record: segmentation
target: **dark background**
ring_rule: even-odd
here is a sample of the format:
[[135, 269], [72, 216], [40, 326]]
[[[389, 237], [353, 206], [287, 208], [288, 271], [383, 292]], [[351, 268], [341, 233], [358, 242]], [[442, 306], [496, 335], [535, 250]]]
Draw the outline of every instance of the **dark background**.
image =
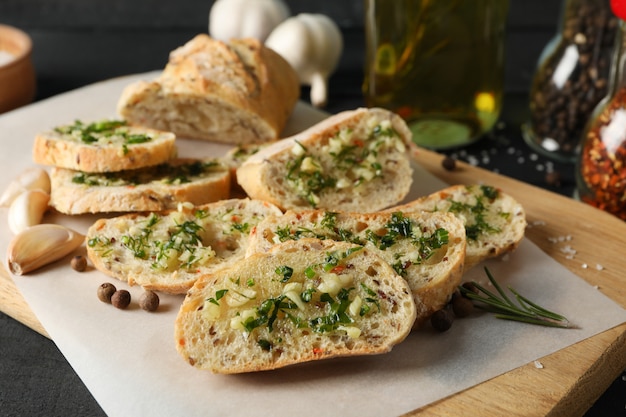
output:
[[[162, 69], [170, 51], [186, 42], [199, 32], [208, 32], [208, 15], [213, 2], [205, 0], [152, 1], [148, 0], [0, 0], [0, 23], [15, 26], [27, 32], [34, 42], [33, 58], [38, 84], [37, 100], [98, 81], [122, 75]], [[559, 184], [547, 183], [544, 172], [535, 172], [529, 166], [505, 160], [509, 149], [514, 149], [516, 158], [534, 155], [521, 138], [518, 126], [528, 118], [528, 91], [539, 55], [546, 44], [555, 34], [561, 6], [561, 0], [511, 0], [506, 37], [505, 103], [501, 126], [496, 133], [463, 151], [453, 153], [460, 158], [490, 150], [494, 158], [482, 166], [569, 196], [573, 190], [573, 166], [554, 163], [555, 168], [562, 178]], [[96, 416], [104, 414], [95, 401], [52, 342], [5, 315], [0, 313], [0, 416]], [[363, 105], [360, 89], [363, 75], [363, 0], [286, 0], [292, 13], [322, 13], [332, 17], [342, 30], [345, 46], [338, 70], [330, 79], [328, 111], [335, 112]], [[585, 416], [626, 416], [626, 383], [621, 375]], [[551, 163], [539, 157], [538, 162]], [[309, 99], [304, 90], [303, 99]]]

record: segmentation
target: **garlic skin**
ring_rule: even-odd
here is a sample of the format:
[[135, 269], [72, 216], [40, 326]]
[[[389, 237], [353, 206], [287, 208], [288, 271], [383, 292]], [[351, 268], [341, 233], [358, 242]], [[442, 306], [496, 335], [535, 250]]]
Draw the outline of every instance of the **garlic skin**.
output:
[[16, 275], [22, 275], [35, 270], [55, 261], [60, 259], [69, 254], [83, 244], [85, 236], [73, 230], [63, 226], [54, 224], [40, 224], [28, 228], [16, 235], [11, 241], [7, 249], [7, 257], [8, 267], [11, 272]]
[[25, 191], [38, 189], [50, 194], [51, 188], [50, 179], [48, 173], [43, 169], [38, 167], [34, 167], [25, 170], [11, 182], [0, 197], [0, 207], [9, 207], [13, 201], [17, 196]]
[[290, 16], [290, 11], [284, 0], [216, 0], [209, 13], [209, 34], [212, 38], [226, 42], [233, 38], [254, 38], [263, 42], [275, 27]]
[[18, 195], [13, 201], [10, 206], [8, 214], [8, 223], [10, 229], [15, 235], [30, 227], [39, 224], [48, 208], [48, 204], [50, 199], [50, 195], [42, 190], [37, 189], [26, 191]]
[[328, 79], [335, 70], [337, 66], [343, 50], [343, 39], [340, 29], [332, 19], [325, 15], [321, 14], [301, 13], [284, 21], [274, 29], [265, 42], [265, 45], [278, 53], [289, 62], [298, 74], [302, 85], [311, 85], [310, 100], [315, 107], [323, 107], [327, 104], [328, 88]]

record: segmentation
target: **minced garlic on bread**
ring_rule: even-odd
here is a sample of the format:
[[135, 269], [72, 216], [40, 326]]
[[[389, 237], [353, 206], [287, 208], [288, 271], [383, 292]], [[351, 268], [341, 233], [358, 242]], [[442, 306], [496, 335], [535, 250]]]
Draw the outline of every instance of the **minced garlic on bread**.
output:
[[103, 120], [87, 123], [78, 120], [71, 124], [63, 125], [36, 135], [33, 148], [33, 159], [35, 163], [92, 173], [103, 173], [142, 168], [163, 163], [176, 156], [175, 135], [170, 132], [138, 127], [128, 126], [126, 122], [121, 120]]
[[368, 248], [348, 243], [328, 240], [303, 239], [282, 243], [269, 252], [255, 254], [230, 267], [201, 278], [187, 294], [175, 321], [175, 338], [177, 351], [190, 365], [217, 373], [230, 374], [274, 369], [300, 363], [337, 357], [387, 353], [410, 333], [415, 317], [415, 305], [407, 284], [386, 262]]
[[436, 212], [448, 212], [453, 214], [463, 221], [466, 230], [467, 244], [465, 266], [465, 271], [486, 259], [500, 256], [514, 250], [523, 239], [527, 223], [523, 206], [510, 195], [493, 186], [475, 184], [473, 185], [455, 185], [415, 200], [406, 204], [389, 209], [391, 212], [399, 210], [405, 212], [423, 211]]
[[83, 172], [54, 167], [50, 171], [51, 189], [50, 205], [58, 211], [65, 214], [72, 214], [119, 212], [155, 211], [177, 208], [179, 203], [188, 202], [196, 205], [209, 203], [230, 198], [230, 171], [216, 159], [177, 158], [156, 166], [133, 170], [100, 174]]
[[276, 244], [286, 241], [307, 238], [315, 238], [349, 242], [366, 246], [392, 266], [397, 273], [407, 280], [417, 306], [416, 324], [423, 323], [431, 314], [445, 306], [461, 282], [466, 246], [465, 232], [462, 222], [450, 213], [423, 213], [419, 212], [407, 213], [398, 212], [378, 213], [357, 213], [335, 212], [320, 210], [305, 210], [301, 211], [287, 211], [283, 216], [270, 216], [259, 223], [251, 232], [247, 255], [260, 252], [267, 252]]
[[351, 111], [346, 111], [332, 116], [296, 135], [266, 147], [248, 158], [237, 170], [237, 181], [251, 198], [264, 199], [284, 209], [315, 208], [348, 211], [376, 211], [398, 203], [407, 195], [413, 179], [410, 161], [411, 134], [405, 122], [397, 115], [387, 110], [376, 108], [371, 109], [362, 108]]
[[250, 229], [266, 216], [280, 214], [280, 210], [268, 203], [246, 199], [233, 199], [200, 206], [181, 204], [178, 210], [142, 214], [134, 213], [108, 219], [99, 219], [89, 229], [86, 236], [87, 256], [98, 270], [117, 279], [152, 290], [176, 294], [184, 294], [200, 276], [231, 265], [245, 256]]

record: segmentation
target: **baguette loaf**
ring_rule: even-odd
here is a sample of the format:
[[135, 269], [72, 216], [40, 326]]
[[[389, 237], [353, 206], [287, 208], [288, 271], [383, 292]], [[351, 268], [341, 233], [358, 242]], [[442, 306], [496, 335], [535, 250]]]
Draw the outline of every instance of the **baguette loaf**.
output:
[[390, 209], [390, 211], [399, 210], [405, 212], [421, 211], [438, 212], [448, 212], [452, 213], [462, 220], [465, 226], [467, 239], [467, 245], [465, 265], [466, 270], [485, 260], [513, 251], [523, 239], [527, 223], [523, 207], [511, 196], [492, 186], [474, 184], [476, 185], [455, 185], [397, 207]]
[[269, 370], [299, 363], [336, 357], [386, 353], [409, 334], [415, 317], [415, 305], [406, 282], [387, 264], [370, 249], [344, 242], [304, 239], [282, 243], [269, 252], [256, 254], [228, 268], [201, 278], [188, 293], [181, 307], [175, 323], [176, 349], [185, 360], [195, 367], [225, 374]]
[[115, 120], [103, 120], [87, 124], [77, 120], [73, 125], [59, 126], [50, 131], [39, 133], [35, 139], [33, 149], [33, 159], [35, 163], [94, 173], [113, 172], [146, 167], [164, 163], [176, 155], [175, 137], [174, 133], [138, 127], [127, 126], [125, 121]]
[[216, 160], [208, 159], [204, 160], [185, 158], [180, 158], [154, 167], [112, 173], [92, 174], [60, 168], [52, 168], [50, 173], [51, 187], [50, 205], [61, 213], [74, 214], [112, 212], [157, 211], [176, 208], [179, 203], [188, 202], [198, 205], [229, 198], [230, 186], [230, 171]]
[[450, 213], [427, 213], [413, 212], [405, 215], [401, 212], [389, 213], [338, 213], [318, 210], [288, 211], [281, 217], [271, 216], [260, 222], [251, 232], [247, 255], [269, 251], [273, 245], [285, 241], [307, 238], [330, 239], [364, 245], [391, 265], [396, 272], [407, 280], [417, 305], [416, 324], [421, 324], [433, 313], [446, 305], [461, 281], [465, 255], [466, 239], [462, 222]]
[[247, 159], [237, 170], [237, 181], [250, 197], [269, 201], [283, 209], [314, 208], [348, 211], [375, 211], [398, 203], [407, 195], [412, 182], [412, 171], [408, 149], [412, 146], [410, 132], [404, 121], [398, 116], [386, 110], [361, 108], [351, 111], [346, 111], [330, 117], [302, 132], [264, 148]]
[[245, 199], [233, 199], [200, 206], [183, 205], [177, 210], [144, 214], [132, 213], [109, 219], [99, 219], [90, 227], [86, 236], [88, 256], [96, 268], [106, 274], [123, 281], [149, 289], [175, 294], [184, 294], [200, 276], [231, 265], [245, 256], [248, 240], [249, 229], [266, 216], [280, 214], [279, 210], [268, 203]]
[[293, 68], [281, 56], [254, 39], [234, 39], [227, 43], [213, 39], [201, 33], [182, 46], [171, 52], [169, 61], [161, 75], [154, 81], [140, 81], [126, 87], [118, 102], [118, 113], [133, 124], [171, 131], [182, 137], [234, 144], [267, 142], [278, 138], [299, 97], [300, 87], [298, 77]]

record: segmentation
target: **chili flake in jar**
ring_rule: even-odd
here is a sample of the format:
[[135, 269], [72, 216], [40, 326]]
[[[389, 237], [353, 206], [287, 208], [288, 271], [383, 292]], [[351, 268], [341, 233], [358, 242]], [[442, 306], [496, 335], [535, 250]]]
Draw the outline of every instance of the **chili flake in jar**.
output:
[[590, 124], [582, 144], [578, 173], [578, 191], [581, 200], [589, 204], [614, 215], [621, 219], [626, 221], [626, 87], [618, 91], [604, 108], [598, 114]]

